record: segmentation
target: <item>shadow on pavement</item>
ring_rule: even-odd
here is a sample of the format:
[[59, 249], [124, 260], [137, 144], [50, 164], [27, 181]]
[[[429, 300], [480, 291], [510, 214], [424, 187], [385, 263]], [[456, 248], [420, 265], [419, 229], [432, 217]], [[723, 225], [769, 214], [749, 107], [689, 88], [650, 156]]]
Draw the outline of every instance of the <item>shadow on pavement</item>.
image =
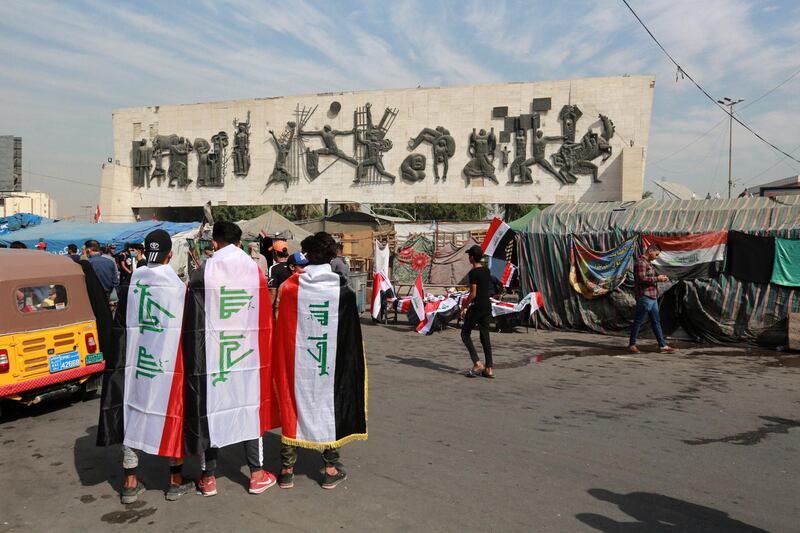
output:
[[417, 357], [404, 357], [391, 355], [386, 358], [398, 363], [420, 368], [425, 368], [441, 372], [452, 373], [457, 373], [462, 372], [463, 369], [457, 368], [439, 363], [431, 360]]
[[575, 515], [579, 521], [599, 531], [609, 533], [766, 533], [764, 530], [730, 518], [725, 512], [659, 494], [646, 492], [634, 492], [626, 494], [619, 494], [603, 489], [588, 489], [588, 493], [599, 500], [606, 501], [617, 505], [621, 511], [634, 518], [636, 522], [621, 522], [599, 514], [583, 513]]
[[791, 428], [800, 428], [800, 420], [795, 420], [769, 416], [760, 416], [760, 418], [768, 423], [761, 427], [751, 431], [738, 433], [733, 435], [717, 438], [701, 438], [682, 441], [689, 445], [702, 445], [716, 443], [728, 443], [736, 445], [754, 445], [759, 443], [771, 434], [787, 434]]

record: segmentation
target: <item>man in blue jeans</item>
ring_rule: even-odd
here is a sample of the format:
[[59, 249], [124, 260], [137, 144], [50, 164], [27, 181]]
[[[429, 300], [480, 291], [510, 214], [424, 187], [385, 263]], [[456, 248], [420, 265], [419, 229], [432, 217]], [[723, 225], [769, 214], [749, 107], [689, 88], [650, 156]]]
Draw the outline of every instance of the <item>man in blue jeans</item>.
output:
[[651, 244], [643, 255], [637, 257], [634, 270], [636, 296], [637, 300], [634, 321], [632, 326], [628, 350], [633, 353], [641, 352], [636, 345], [638, 333], [646, 317], [650, 317], [652, 328], [660, 348], [660, 353], [675, 353], [675, 349], [667, 345], [662, 332], [658, 304], [658, 292], [657, 283], [669, 281], [666, 275], [657, 275], [651, 263], [661, 254], [661, 247], [657, 244]]

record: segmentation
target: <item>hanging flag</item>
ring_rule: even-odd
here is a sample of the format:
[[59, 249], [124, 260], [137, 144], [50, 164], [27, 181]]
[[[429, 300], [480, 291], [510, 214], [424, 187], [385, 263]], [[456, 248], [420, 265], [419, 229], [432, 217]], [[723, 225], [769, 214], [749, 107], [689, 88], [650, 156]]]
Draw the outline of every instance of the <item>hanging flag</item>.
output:
[[652, 244], [658, 244], [662, 250], [658, 258], [652, 262], [653, 266], [657, 273], [665, 275], [671, 280], [709, 278], [715, 276], [721, 271], [725, 256], [728, 231], [723, 231], [715, 232], [677, 236], [642, 235], [642, 243], [645, 250]]
[[151, 454], [173, 457], [183, 457], [184, 390], [183, 356], [181, 346], [181, 335], [186, 287], [169, 265], [158, 265], [136, 269], [133, 273], [128, 290], [121, 293], [116, 313], [113, 332], [114, 348], [107, 351], [107, 365], [103, 383], [97, 443], [103, 446], [120, 443]]
[[605, 251], [596, 251], [583, 244], [577, 236], [573, 236], [570, 254], [570, 261], [569, 282], [575, 290], [585, 298], [592, 299], [607, 294], [615, 289], [624, 282], [626, 273], [632, 261], [635, 252], [636, 238], [631, 238], [615, 248]]
[[401, 314], [406, 314], [411, 308], [411, 299], [410, 295], [405, 297], [399, 298], [394, 302], [394, 307], [397, 312]]
[[418, 332], [425, 327], [426, 320], [425, 299], [424, 289], [423, 287], [421, 275], [418, 275], [414, 286], [412, 290], [411, 299], [411, 304], [420, 322], [418, 324], [416, 328]]
[[276, 360], [275, 381], [279, 400], [282, 430], [282, 443], [315, 449], [333, 448], [354, 440], [367, 440], [366, 414], [367, 410], [366, 365], [355, 294], [340, 277], [326, 265], [308, 265], [302, 274], [289, 278], [282, 286], [274, 351]]
[[238, 246], [228, 245], [216, 251], [201, 268], [192, 274], [184, 337], [185, 371], [187, 378], [186, 443], [189, 454], [196, 454], [210, 447], [216, 448], [261, 437], [264, 432], [279, 426], [277, 407], [272, 390], [272, 308], [265, 276], [255, 262]]
[[532, 292], [527, 294], [524, 298], [517, 303], [509, 302], [504, 302], [491, 298], [492, 316], [495, 317], [514, 313], [518, 313], [524, 310], [526, 306], [530, 305], [529, 315], [532, 316], [539, 308], [543, 307], [543, 295], [539, 292]]
[[100, 223], [101, 221], [101, 212], [99, 204], [96, 204], [96, 210], [94, 216], [94, 222], [96, 223]]
[[431, 331], [444, 329], [449, 321], [453, 319], [460, 310], [460, 306], [461, 298], [445, 298], [447, 299], [430, 302], [425, 303], [425, 320], [416, 326], [416, 331], [423, 335], [428, 335]]
[[508, 261], [512, 259], [513, 255], [514, 241], [515, 232], [504, 222], [498, 218], [494, 218], [491, 223], [485, 238], [482, 244], [482, 248], [485, 255]]
[[383, 302], [383, 293], [387, 291], [394, 291], [392, 284], [383, 272], [373, 272], [373, 286], [371, 308], [371, 315], [377, 321], [381, 315]]
[[511, 263], [512, 262], [507, 262], [504, 269], [502, 276], [501, 281], [504, 287], [509, 287], [513, 279], [514, 275], [516, 271], [516, 266]]

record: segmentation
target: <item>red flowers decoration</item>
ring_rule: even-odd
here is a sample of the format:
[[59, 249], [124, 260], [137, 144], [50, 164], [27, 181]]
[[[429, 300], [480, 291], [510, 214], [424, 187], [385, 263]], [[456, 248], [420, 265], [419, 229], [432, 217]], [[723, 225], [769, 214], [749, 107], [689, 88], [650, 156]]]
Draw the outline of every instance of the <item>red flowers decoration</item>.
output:
[[421, 270], [425, 269], [428, 265], [430, 261], [428, 256], [424, 254], [421, 253], [414, 255], [411, 261], [411, 265], [413, 269], [417, 270]]

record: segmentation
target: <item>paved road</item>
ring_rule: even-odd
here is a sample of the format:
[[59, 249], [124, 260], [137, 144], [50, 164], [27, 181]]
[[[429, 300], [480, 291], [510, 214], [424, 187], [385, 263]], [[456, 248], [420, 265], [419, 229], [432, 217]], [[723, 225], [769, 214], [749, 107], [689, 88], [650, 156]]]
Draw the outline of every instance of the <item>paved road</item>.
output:
[[[301, 453], [295, 489], [284, 491], [276, 487], [259, 496], [247, 495], [244, 455], [238, 446], [224, 449], [219, 496], [208, 499], [189, 494], [177, 503], [164, 501], [166, 465], [156, 458], [144, 461], [144, 481], [149, 489], [136, 505], [122, 506], [116, 496], [122, 482], [117, 450], [94, 447], [98, 401], [50, 405], [18, 411], [0, 423], [0, 531], [252, 531], [283, 526], [286, 531], [497, 531], [712, 532], [799, 531], [800, 403], [798, 357], [726, 347], [692, 347], [673, 357], [646, 353], [633, 357], [615, 347], [625, 340], [582, 334], [551, 332], [494, 335], [497, 380], [459, 377], [467, 361], [455, 329], [423, 338], [402, 326], [364, 326], [368, 352], [370, 441], [345, 446], [343, 457], [351, 478], [333, 492], [319, 489], [321, 461], [316, 453]], [[278, 469], [278, 439], [272, 435], [266, 442], [270, 470]]]

